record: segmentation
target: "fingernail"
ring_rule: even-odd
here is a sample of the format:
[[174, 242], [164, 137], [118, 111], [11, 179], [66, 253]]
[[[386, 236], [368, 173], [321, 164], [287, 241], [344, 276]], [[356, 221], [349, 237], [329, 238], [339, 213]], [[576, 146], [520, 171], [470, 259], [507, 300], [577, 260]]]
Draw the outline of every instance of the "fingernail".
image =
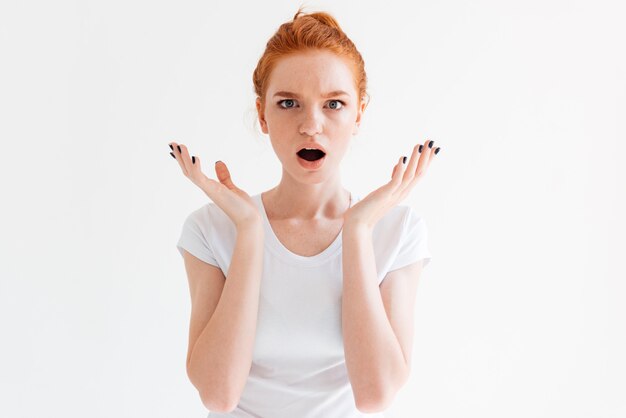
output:
[[405, 164], [407, 159], [407, 157], [405, 156], [403, 156], [403, 164]]
[[217, 164], [219, 162], [221, 162], [221, 160], [218, 160], [214, 163]]
[[437, 147], [434, 152], [436, 154], [440, 151], [440, 147]]
[[434, 143], [435, 142], [431, 140], [428, 145], [430, 149], [431, 147], [432, 149], [432, 147]]
[[195, 156], [192, 156], [192, 164], [195, 164]]
[[181, 149], [179, 145], [177, 145], [177, 147], [178, 151], [182, 153]]
[[171, 152], [170, 151], [170, 155], [175, 159], [176, 158], [174, 154]]
[[422, 151], [423, 145], [420, 145], [419, 148], [419, 153], [423, 152]]
[[173, 152], [173, 147], [170, 143], [169, 146], [170, 148]]

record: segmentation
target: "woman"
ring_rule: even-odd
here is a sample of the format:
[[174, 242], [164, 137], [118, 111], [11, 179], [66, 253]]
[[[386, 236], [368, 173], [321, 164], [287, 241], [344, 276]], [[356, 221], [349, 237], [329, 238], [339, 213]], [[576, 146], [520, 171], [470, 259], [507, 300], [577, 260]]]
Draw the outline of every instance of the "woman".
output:
[[263, 133], [267, 134], [283, 169], [281, 182], [270, 190], [251, 196], [236, 186], [224, 161], [215, 162], [217, 182], [202, 174], [200, 157], [190, 155], [186, 146], [173, 142], [169, 145], [184, 174], [207, 194], [212, 201], [191, 213], [185, 221], [177, 246], [184, 259], [192, 301], [187, 368], [189, 377], [212, 416], [247, 417], [355, 417], [385, 410], [409, 377], [415, 291], [421, 270], [431, 257], [427, 247], [427, 232], [424, 222], [409, 206], [399, 205], [424, 174], [439, 148], [433, 148], [433, 140], [415, 146], [409, 159], [401, 157], [393, 168], [391, 181], [361, 199], [341, 187], [339, 165], [366, 109], [366, 78], [362, 57], [331, 15], [324, 13], [304, 14], [299, 10], [291, 21], [282, 25], [268, 43], [253, 76], [259, 122]]

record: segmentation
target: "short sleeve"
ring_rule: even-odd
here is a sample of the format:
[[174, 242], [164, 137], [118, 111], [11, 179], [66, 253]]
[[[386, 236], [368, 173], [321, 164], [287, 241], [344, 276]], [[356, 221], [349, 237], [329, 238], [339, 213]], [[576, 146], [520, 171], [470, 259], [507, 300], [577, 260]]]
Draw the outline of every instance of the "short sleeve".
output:
[[401, 236], [401, 240], [398, 253], [389, 270], [393, 270], [401, 268], [423, 259], [423, 268], [429, 263], [432, 257], [428, 247], [428, 231], [424, 219], [416, 214], [412, 208], [408, 207], [403, 226], [403, 230]]
[[184, 221], [179, 239], [176, 246], [182, 257], [183, 253], [183, 249], [206, 263], [219, 267], [213, 251], [209, 243], [208, 238], [210, 231], [209, 217], [200, 217], [200, 209], [190, 214]]

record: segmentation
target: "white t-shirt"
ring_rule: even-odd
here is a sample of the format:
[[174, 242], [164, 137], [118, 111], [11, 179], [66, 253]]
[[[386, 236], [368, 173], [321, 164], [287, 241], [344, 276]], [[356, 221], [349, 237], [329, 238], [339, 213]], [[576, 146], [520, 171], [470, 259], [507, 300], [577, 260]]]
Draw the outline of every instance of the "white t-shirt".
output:
[[[229, 414], [210, 412], [208, 417], [314, 418], [384, 417], [384, 413], [364, 414], [356, 408], [346, 366], [341, 327], [342, 267], [342, 233], [320, 254], [309, 257], [298, 255], [285, 248], [273, 232], [261, 199], [261, 193], [252, 196], [262, 215], [265, 234], [265, 244], [255, 344], [250, 373], [237, 408]], [[426, 266], [432, 257], [427, 246], [427, 229], [423, 219], [408, 205], [396, 205], [375, 226], [372, 233], [378, 280], [379, 285], [388, 272], [423, 259]], [[236, 226], [216, 203], [210, 202], [191, 212], [185, 220], [177, 247], [182, 256], [184, 249], [201, 260], [220, 268], [227, 275], [236, 240]], [[352, 194], [350, 206], [360, 200], [359, 196]]]

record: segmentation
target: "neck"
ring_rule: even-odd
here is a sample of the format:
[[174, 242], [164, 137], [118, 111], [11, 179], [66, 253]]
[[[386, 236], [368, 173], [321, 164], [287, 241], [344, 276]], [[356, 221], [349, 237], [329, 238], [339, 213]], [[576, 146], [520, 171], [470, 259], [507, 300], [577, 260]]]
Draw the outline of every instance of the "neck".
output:
[[263, 201], [269, 216], [273, 219], [280, 220], [288, 219], [302, 221], [327, 220], [341, 218], [350, 206], [350, 193], [342, 187], [339, 181], [333, 183], [304, 184], [297, 182], [289, 182], [281, 181], [279, 185], [262, 194]]

